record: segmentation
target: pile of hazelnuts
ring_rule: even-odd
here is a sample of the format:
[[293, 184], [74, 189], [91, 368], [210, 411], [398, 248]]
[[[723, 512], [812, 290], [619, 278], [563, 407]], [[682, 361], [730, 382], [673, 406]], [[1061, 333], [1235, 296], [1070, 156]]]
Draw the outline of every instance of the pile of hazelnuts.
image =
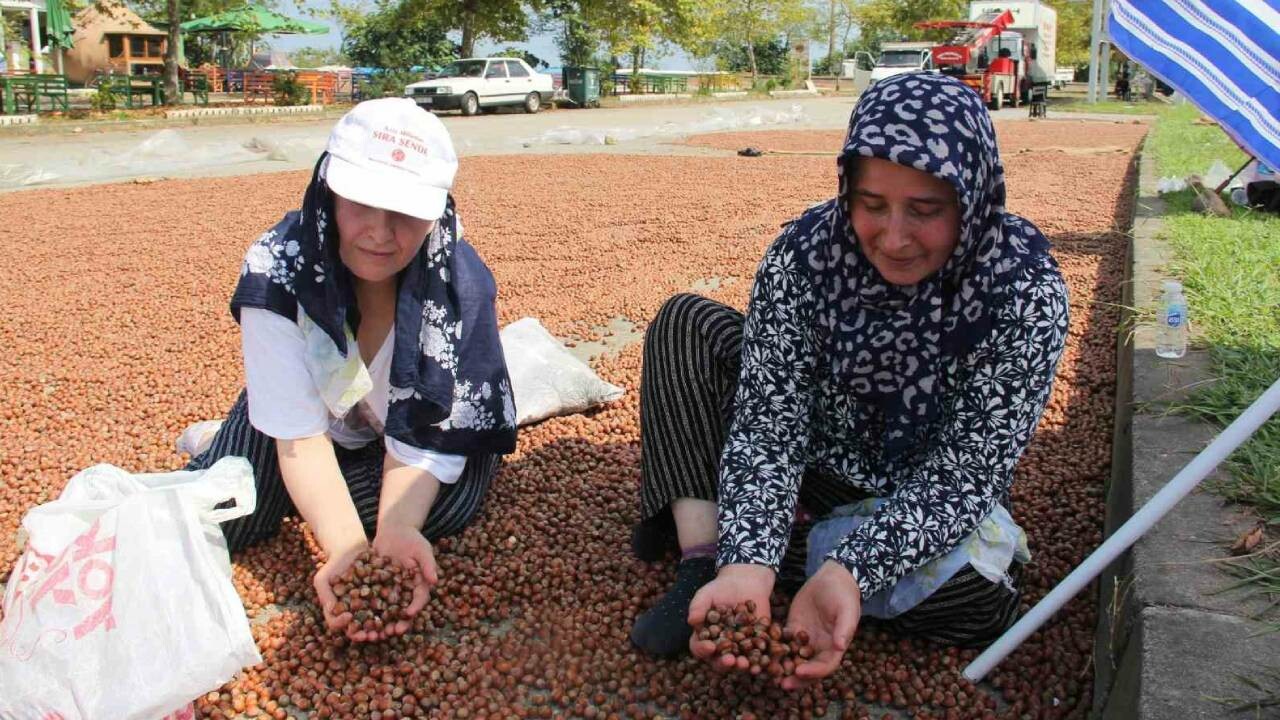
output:
[[330, 584], [338, 601], [331, 610], [335, 616], [351, 611], [353, 618], [350, 630], [362, 630], [366, 632], [380, 632], [386, 627], [409, 617], [405, 612], [412, 600], [419, 570], [397, 565], [393, 560], [366, 548], [349, 568]]
[[712, 661], [728, 666], [725, 658], [731, 659], [736, 670], [754, 675], [766, 674], [777, 679], [793, 675], [797, 665], [813, 657], [814, 651], [807, 632], [803, 630], [793, 631], [770, 619], [756, 616], [757, 605], [753, 599], [731, 606], [717, 606], [708, 611], [703, 621], [695, 627], [696, 639], [717, 643]]

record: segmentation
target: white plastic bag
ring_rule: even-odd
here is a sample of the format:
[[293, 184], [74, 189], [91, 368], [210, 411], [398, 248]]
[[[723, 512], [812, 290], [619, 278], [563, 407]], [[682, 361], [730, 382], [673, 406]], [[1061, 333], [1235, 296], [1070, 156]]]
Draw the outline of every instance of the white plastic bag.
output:
[[185, 453], [193, 458], [199, 455], [209, 448], [224, 422], [223, 419], [200, 421], [187, 427], [175, 442], [175, 447], [178, 453]]
[[575, 357], [543, 327], [536, 318], [526, 317], [510, 324], [499, 333], [514, 395], [518, 418], [517, 423], [521, 426], [551, 417], [581, 412], [601, 403], [619, 399], [625, 390], [604, 381], [585, 363]]
[[[0, 626], [0, 718], [22, 720], [157, 720], [227, 681], [245, 666], [261, 663], [241, 602], [231, 582], [231, 568], [223, 534], [216, 523], [252, 513], [256, 503], [252, 469], [246, 459], [224, 458], [206, 471], [135, 475], [107, 464], [90, 467], [72, 478], [58, 499], [30, 510], [22, 521], [29, 540], [6, 589]], [[215, 505], [234, 498], [233, 508], [217, 509]]]

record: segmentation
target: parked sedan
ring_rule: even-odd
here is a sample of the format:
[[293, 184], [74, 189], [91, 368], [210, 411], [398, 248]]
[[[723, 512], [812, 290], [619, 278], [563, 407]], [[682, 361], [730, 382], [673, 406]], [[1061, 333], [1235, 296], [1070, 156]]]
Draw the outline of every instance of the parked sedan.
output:
[[521, 106], [529, 113], [536, 113], [553, 96], [553, 79], [549, 76], [535, 72], [520, 58], [474, 58], [459, 60], [450, 64], [433, 78], [408, 85], [404, 93], [420, 106], [429, 110], [461, 110], [464, 115], [474, 115], [484, 109], [507, 105]]

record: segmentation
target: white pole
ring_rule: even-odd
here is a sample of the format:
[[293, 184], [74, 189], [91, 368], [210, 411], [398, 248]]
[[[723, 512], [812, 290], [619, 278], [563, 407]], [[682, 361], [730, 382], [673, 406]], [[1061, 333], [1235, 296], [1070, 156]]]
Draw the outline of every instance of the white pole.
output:
[[1100, 46], [1102, 33], [1103, 0], [1093, 0], [1093, 7], [1090, 50], [1088, 95], [1087, 99], [1090, 104], [1098, 101], [1098, 79]]
[[1280, 408], [1280, 378], [1153, 497], [1022, 618], [963, 670], [964, 677], [973, 682], [980, 680], [1144, 534], [1197, 485]]
[[31, 36], [31, 51], [34, 62], [34, 70], [37, 75], [43, 72], [43, 65], [40, 53], [40, 37], [38, 17], [38, 12], [33, 6], [29, 12], [29, 20]]
[[0, 7], [0, 60], [4, 61], [0, 63], [0, 70], [8, 72], [13, 71], [8, 66], [8, 55], [5, 34], [5, 25], [3, 17], [3, 9]]

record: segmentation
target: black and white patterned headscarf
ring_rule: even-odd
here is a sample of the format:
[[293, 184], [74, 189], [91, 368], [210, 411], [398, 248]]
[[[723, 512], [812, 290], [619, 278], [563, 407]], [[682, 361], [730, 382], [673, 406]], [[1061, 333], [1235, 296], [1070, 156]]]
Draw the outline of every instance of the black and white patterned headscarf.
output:
[[[818, 321], [825, 333], [834, 372], [858, 397], [879, 407], [885, 420], [884, 455], [889, 459], [920, 443], [922, 433], [940, 411], [940, 376], [948, 359], [960, 358], [989, 334], [993, 311], [1007, 285], [1020, 269], [1034, 262], [1057, 266], [1048, 253], [1049, 243], [1034, 225], [1005, 211], [1004, 175], [991, 119], [979, 95], [956, 79], [929, 73], [909, 73], [882, 80], [864, 92], [855, 108], [839, 162], [840, 194], [823, 220], [796, 231], [825, 234], [827, 241], [816, 244], [810, 262], [819, 282]], [[881, 158], [928, 173], [953, 185], [961, 208], [960, 235], [956, 248], [942, 268], [913, 287], [897, 286], [886, 281], [863, 253], [851, 225], [848, 202], [858, 159]]]
[[[471, 246], [463, 240], [453, 200], [449, 196], [444, 213], [399, 278], [386, 434], [411, 446], [455, 454], [508, 453], [514, 449], [516, 433], [514, 399], [500, 342], [494, 303], [496, 289], [492, 275]], [[332, 192], [325, 181], [326, 155], [320, 156], [300, 210], [289, 213], [249, 248], [230, 308], [238, 321], [241, 307], [263, 308], [302, 324], [307, 337], [308, 368], [332, 413], [341, 418], [367, 390], [367, 375], [352, 348], [359, 319], [351, 273], [340, 260]]]

